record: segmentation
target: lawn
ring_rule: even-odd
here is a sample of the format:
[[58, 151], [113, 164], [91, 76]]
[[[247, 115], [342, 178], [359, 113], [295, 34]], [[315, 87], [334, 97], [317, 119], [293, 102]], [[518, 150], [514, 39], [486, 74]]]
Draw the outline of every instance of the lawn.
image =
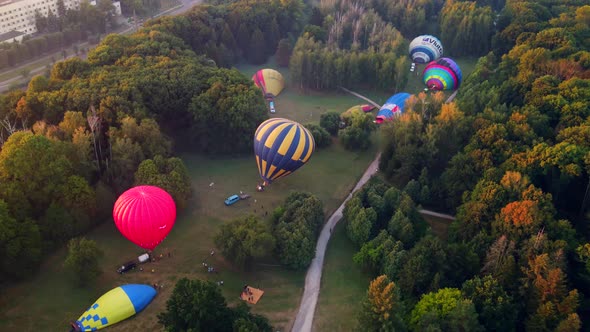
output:
[[[266, 293], [252, 311], [266, 315], [277, 330], [288, 330], [293, 322], [303, 289], [305, 271], [293, 272], [280, 267], [271, 259], [266, 259], [244, 271], [235, 270], [219, 253], [209, 254], [214, 247], [213, 237], [222, 223], [247, 214], [254, 214], [267, 219], [270, 212], [280, 204], [291, 190], [310, 191], [323, 201], [326, 213], [335, 210], [354, 185], [376, 153], [376, 148], [360, 153], [346, 151], [336, 142], [332, 147], [316, 151], [308, 164], [293, 174], [270, 185], [265, 192], [259, 193], [254, 190], [259, 179], [253, 156], [215, 159], [193, 154], [181, 155], [190, 173], [194, 195], [187, 208], [179, 214], [172, 232], [156, 251], [165, 255], [161, 260], [143, 265], [144, 271], [133, 271], [122, 276], [116, 273], [117, 266], [138, 256], [142, 251], [119, 234], [112, 221], [105, 222], [86, 236], [96, 241], [104, 254], [101, 260], [102, 274], [94, 284], [85, 288], [74, 287], [62, 266], [66, 253], [64, 248], [49, 257], [43, 265], [40, 272], [29, 281], [4, 289], [0, 302], [0, 330], [57, 331], [65, 329], [69, 321], [74, 320], [99, 296], [118, 285], [129, 283], [163, 283], [165, 287], [145, 311], [133, 318], [111, 327], [109, 331], [156, 331], [162, 328], [157, 322], [157, 314], [165, 309], [165, 304], [175, 282], [183, 277], [216, 281], [223, 280], [222, 292], [230, 304], [236, 304], [244, 283], [262, 288]], [[312, 121], [318, 121], [320, 112], [328, 110], [342, 111], [356, 103], [356, 99], [343, 94], [324, 94], [302, 95], [288, 90], [276, 100], [284, 103], [278, 111], [281, 116], [303, 121], [301, 109], [307, 108], [315, 110]], [[226, 197], [241, 191], [251, 194], [251, 198], [226, 208], [223, 201]], [[202, 264], [205, 260], [221, 272], [217, 274], [208, 274]], [[169, 250], [172, 254], [169, 259], [166, 254]]]
[[352, 242], [348, 239], [344, 222], [340, 222], [335, 228], [327, 248], [322, 276], [321, 289], [312, 330], [317, 331], [351, 331], [356, 323], [357, 315], [369, 284], [369, 276], [361, 271], [352, 261], [352, 257], [357, 250]]

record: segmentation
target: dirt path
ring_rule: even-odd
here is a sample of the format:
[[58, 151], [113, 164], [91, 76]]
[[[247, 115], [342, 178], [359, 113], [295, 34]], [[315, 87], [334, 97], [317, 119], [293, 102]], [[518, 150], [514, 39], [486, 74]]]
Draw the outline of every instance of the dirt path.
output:
[[439, 213], [434, 211], [421, 209], [420, 211], [419, 209], [419, 213], [441, 218], [451, 220], [455, 220], [455, 217], [451, 215]]
[[377, 172], [380, 156], [382, 154], [378, 154], [374, 161], [371, 163], [353, 190], [344, 201], [341, 205], [332, 215], [324, 226], [319, 237], [316, 247], [316, 256], [312, 261], [306, 276], [304, 292], [300, 305], [292, 330], [296, 332], [303, 331], [311, 331], [315, 310], [319, 294], [324, 257], [327, 245], [333, 228], [342, 217], [342, 213], [346, 202], [352, 197], [352, 193], [359, 189]]

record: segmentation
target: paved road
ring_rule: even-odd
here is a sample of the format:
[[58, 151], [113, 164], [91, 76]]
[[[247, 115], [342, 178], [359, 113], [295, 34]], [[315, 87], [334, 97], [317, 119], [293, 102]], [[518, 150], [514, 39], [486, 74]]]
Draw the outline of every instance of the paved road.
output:
[[321, 277], [325, 252], [327, 244], [331, 235], [331, 231], [342, 217], [342, 214], [345, 203], [352, 197], [352, 193], [359, 189], [377, 172], [380, 157], [379, 153], [372, 163], [371, 163], [353, 190], [336, 211], [332, 215], [324, 226], [322, 230], [316, 246], [316, 256], [312, 261], [306, 276], [304, 293], [302, 299], [292, 330], [296, 332], [305, 331], [311, 331], [315, 310], [319, 294]]

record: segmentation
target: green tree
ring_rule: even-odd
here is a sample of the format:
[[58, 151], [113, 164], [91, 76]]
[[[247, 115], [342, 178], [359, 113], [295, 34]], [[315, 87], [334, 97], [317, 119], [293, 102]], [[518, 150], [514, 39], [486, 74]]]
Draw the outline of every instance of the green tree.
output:
[[250, 44], [249, 61], [253, 64], [263, 64], [266, 60], [266, 42], [263, 34], [260, 29], [256, 28], [253, 32], [250, 40]]
[[389, 280], [384, 274], [371, 281], [365, 300], [362, 303], [362, 308], [359, 313], [357, 330], [362, 331], [406, 331], [403, 319], [403, 305], [400, 298], [399, 291], [395, 283]]
[[286, 199], [284, 204], [274, 220], [274, 232], [277, 242], [276, 252], [281, 263], [293, 269], [300, 269], [308, 266], [315, 255], [315, 246], [320, 228], [324, 221], [323, 205], [321, 201], [316, 197], [308, 193], [300, 192], [292, 192]]
[[409, 218], [400, 210], [398, 210], [391, 219], [388, 225], [388, 230], [392, 237], [402, 242], [405, 248], [409, 248], [413, 247], [415, 242], [417, 241], [418, 235], [414, 229], [413, 225]]
[[478, 321], [478, 315], [472, 302], [463, 298], [460, 290], [452, 288], [444, 288], [439, 290], [435, 293], [433, 292], [423, 295], [412, 311], [410, 317], [410, 325], [414, 331], [484, 331]]
[[[421, 294], [437, 290], [440, 286], [446, 282], [445, 276], [446, 272], [447, 256], [443, 243], [437, 238], [431, 235], [427, 235], [418, 241], [415, 246], [404, 254], [402, 260], [396, 263], [401, 267], [397, 269], [399, 272], [396, 277], [400, 290], [404, 296], [413, 297], [417, 297]], [[392, 268], [385, 268], [389, 270]]]
[[65, 261], [64, 265], [72, 274], [73, 279], [81, 286], [89, 285], [101, 272], [99, 262], [99, 258], [103, 255], [95, 241], [82, 237], [71, 239], [68, 243], [68, 255]]
[[227, 306], [226, 302], [218, 286], [211, 281], [191, 280], [183, 278], [177, 282], [171, 295], [166, 304], [166, 310], [158, 315], [159, 323], [163, 325], [166, 330], [170, 332], [191, 331], [230, 331], [232, 328], [231, 311]]
[[177, 158], [165, 158], [157, 154], [153, 159], [147, 159], [141, 162], [135, 174], [135, 185], [154, 185], [165, 189], [173, 198], [178, 207], [182, 209], [186, 207], [187, 203], [190, 198], [192, 193], [190, 177], [186, 168], [181, 159]]
[[333, 136], [337, 135], [339, 129], [340, 123], [340, 114], [336, 112], [325, 112], [327, 113], [323, 113], [320, 117], [320, 126], [325, 129]]
[[0, 275], [3, 280], [16, 279], [23, 278], [31, 274], [36, 268], [41, 259], [41, 236], [37, 225], [29, 219], [19, 222], [10, 215], [8, 207], [6, 203], [0, 199]]
[[322, 127], [318, 125], [309, 123], [311, 124], [306, 124], [305, 126], [311, 133], [314, 139], [316, 147], [319, 148], [323, 148], [331, 145], [332, 143], [332, 139], [329, 132]]
[[487, 330], [502, 331], [514, 331], [516, 327], [515, 325], [517, 316], [517, 308], [512, 299], [502, 287], [498, 281], [491, 276], [488, 275], [482, 278], [476, 276], [463, 284], [461, 291], [464, 297], [472, 301], [478, 314], [479, 321]]
[[279, 66], [284, 67], [288, 67], [290, 59], [292, 48], [291, 44], [289, 40], [289, 39], [284, 38], [279, 41], [276, 53], [276, 61]]
[[404, 191], [405, 192], [411, 197], [413, 201], [418, 203], [421, 202], [420, 197], [421, 190], [421, 186], [419, 182], [413, 179], [406, 184]]
[[359, 212], [354, 216], [350, 219], [348, 219], [347, 228], [347, 233], [349, 238], [353, 243], [359, 247], [366, 243], [370, 238], [373, 226], [377, 219], [377, 215], [373, 208], [364, 209], [362, 207]]
[[252, 146], [251, 134], [256, 131], [257, 126], [267, 118], [267, 110], [259, 89], [254, 86], [249, 79], [245, 78], [241, 73], [236, 70], [219, 69], [207, 81], [207, 86], [202, 93], [194, 97], [189, 107], [189, 111], [193, 114], [192, 140], [199, 150], [214, 154], [250, 151]]
[[365, 150], [371, 145], [370, 138], [370, 134], [375, 128], [373, 121], [372, 115], [364, 113], [353, 113], [351, 119], [351, 125], [339, 132], [339, 136], [345, 148], [352, 150], [358, 150], [356, 149]]
[[250, 313], [250, 307], [246, 304], [244, 302], [240, 302], [234, 309], [232, 307], [233, 331], [240, 332], [253, 332], [257, 331], [262, 332], [272, 332], [273, 329], [269, 322], [267, 318], [263, 316], [258, 314], [254, 314]]
[[245, 268], [251, 263], [253, 259], [263, 257], [271, 253], [275, 245], [275, 240], [267, 226], [254, 216], [248, 216], [222, 225], [214, 240], [216, 245], [221, 251], [224, 257], [238, 265], [241, 268]]
[[371, 273], [371, 275], [377, 275], [383, 271], [384, 271], [384, 266], [388, 255], [393, 251], [403, 249], [403, 243], [394, 239], [384, 230], [382, 230], [377, 237], [374, 238], [370, 241], [362, 245], [361, 249], [353, 256], [353, 261], [367, 271]]
[[71, 155], [68, 144], [48, 139], [43, 136], [22, 131], [12, 134], [0, 150], [0, 197], [7, 202], [17, 219], [29, 217], [37, 218], [42, 215], [52, 202], [62, 197], [66, 192], [62, 190], [67, 186], [69, 178], [75, 174], [72, 162], [73, 154]]

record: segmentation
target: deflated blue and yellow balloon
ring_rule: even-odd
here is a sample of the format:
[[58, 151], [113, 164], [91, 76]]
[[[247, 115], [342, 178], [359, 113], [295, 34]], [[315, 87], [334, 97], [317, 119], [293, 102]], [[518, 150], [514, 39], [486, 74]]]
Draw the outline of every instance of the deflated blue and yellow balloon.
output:
[[155, 289], [149, 285], [133, 284], [128, 284], [113, 289], [103, 295], [91, 306], [85, 311], [75, 323], [81, 331], [95, 331], [119, 322], [130, 317], [144, 309], [153, 299], [157, 293]]
[[254, 138], [254, 150], [259, 173], [266, 185], [279, 178], [289, 175], [302, 166], [309, 160], [315, 148], [315, 143], [312, 134], [300, 124], [291, 120], [280, 118], [272, 118], [260, 124], [256, 131]]

